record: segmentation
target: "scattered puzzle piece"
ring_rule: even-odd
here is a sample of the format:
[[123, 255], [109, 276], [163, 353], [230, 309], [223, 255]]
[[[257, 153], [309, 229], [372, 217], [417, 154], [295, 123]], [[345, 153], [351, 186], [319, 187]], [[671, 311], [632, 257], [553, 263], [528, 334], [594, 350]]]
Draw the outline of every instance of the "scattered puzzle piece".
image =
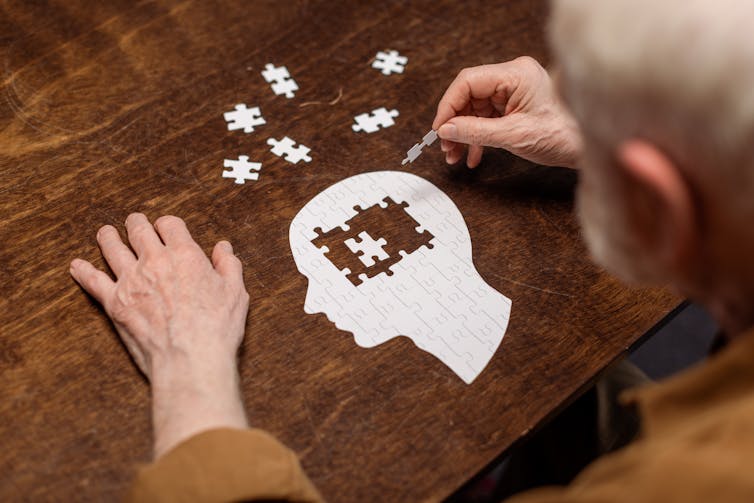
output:
[[377, 131], [381, 128], [391, 127], [395, 123], [393, 119], [399, 115], [398, 111], [394, 109], [388, 111], [385, 107], [381, 107], [372, 111], [371, 115], [366, 113], [361, 114], [355, 117], [356, 124], [351, 125], [354, 132], [362, 131], [368, 133], [372, 133]]
[[236, 105], [234, 111], [226, 112], [223, 114], [224, 118], [228, 123], [228, 130], [234, 130], [243, 129], [245, 133], [253, 132], [255, 127], [266, 123], [265, 119], [261, 116], [261, 112], [259, 107], [247, 108], [245, 104], [241, 103]]
[[383, 237], [375, 241], [366, 231], [362, 231], [358, 236], [360, 240], [358, 241], [353, 238], [346, 239], [344, 243], [353, 253], [357, 254], [362, 263], [367, 267], [371, 267], [376, 263], [374, 259], [381, 261], [390, 258], [383, 248], [388, 243]]
[[389, 75], [392, 73], [403, 73], [406, 63], [407, 65], [408, 58], [400, 55], [396, 50], [390, 50], [392, 51], [385, 52], [379, 51], [375, 57], [372, 67], [380, 70], [385, 75]]
[[272, 89], [276, 95], [284, 95], [288, 98], [294, 98], [294, 92], [299, 89], [298, 85], [290, 76], [289, 72], [285, 66], [277, 67], [270, 63], [265, 66], [265, 70], [261, 72], [264, 79], [271, 84]]
[[411, 163], [418, 158], [422, 151], [423, 147], [428, 146], [434, 143], [438, 137], [438, 136], [435, 130], [431, 130], [426, 134], [425, 134], [420, 143], [416, 144], [408, 150], [406, 158], [402, 160], [402, 166], [409, 162]]
[[295, 164], [302, 160], [305, 162], [311, 162], [311, 158], [308, 154], [310, 151], [309, 147], [299, 144], [299, 146], [294, 148], [295, 142], [290, 138], [286, 136], [281, 140], [277, 140], [273, 138], [269, 138], [266, 143], [272, 147], [271, 152], [280, 157], [285, 156], [285, 159], [289, 162]]
[[246, 180], [257, 180], [259, 176], [257, 172], [252, 173], [251, 171], [258, 171], [262, 168], [262, 163], [250, 162], [247, 155], [241, 155], [237, 160], [225, 159], [223, 164], [225, 168], [233, 168], [229, 171], [223, 171], [222, 176], [224, 178], [235, 178], [235, 184], [244, 184]]

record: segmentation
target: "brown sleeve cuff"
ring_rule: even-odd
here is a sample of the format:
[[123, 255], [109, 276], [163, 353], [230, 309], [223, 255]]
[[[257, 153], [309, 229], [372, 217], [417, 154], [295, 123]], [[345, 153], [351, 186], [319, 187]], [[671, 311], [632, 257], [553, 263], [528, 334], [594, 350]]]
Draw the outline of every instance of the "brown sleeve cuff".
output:
[[139, 469], [126, 501], [139, 502], [223, 502], [250, 500], [277, 500], [301, 502], [321, 502], [322, 498], [304, 473], [295, 454], [269, 434], [261, 430], [226, 429], [211, 430], [197, 434], [181, 443], [152, 464]]

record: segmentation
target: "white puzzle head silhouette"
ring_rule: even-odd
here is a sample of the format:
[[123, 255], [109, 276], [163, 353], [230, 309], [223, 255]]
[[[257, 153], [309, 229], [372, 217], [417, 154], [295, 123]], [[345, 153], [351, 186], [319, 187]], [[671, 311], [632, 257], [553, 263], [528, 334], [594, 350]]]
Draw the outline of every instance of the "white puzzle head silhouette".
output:
[[428, 181], [406, 172], [382, 171], [361, 174], [343, 180], [321, 192], [302, 208], [290, 225], [290, 244], [297, 267], [309, 280], [304, 309], [309, 314], [324, 313], [337, 328], [352, 333], [358, 346], [369, 348], [401, 335], [410, 338], [417, 347], [430, 353], [447, 365], [467, 383], [471, 383], [483, 370], [500, 344], [507, 327], [512, 302], [485, 282], [473, 266], [470, 236], [461, 213], [449, 197]]

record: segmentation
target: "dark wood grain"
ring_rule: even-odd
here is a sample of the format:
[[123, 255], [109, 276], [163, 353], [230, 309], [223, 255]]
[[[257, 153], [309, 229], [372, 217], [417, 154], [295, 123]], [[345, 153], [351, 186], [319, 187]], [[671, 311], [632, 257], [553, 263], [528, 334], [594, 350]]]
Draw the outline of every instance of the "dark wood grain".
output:
[[[365, 350], [321, 316], [304, 315], [305, 278], [296, 271], [288, 245], [288, 226], [295, 213], [315, 194], [351, 174], [398, 168], [406, 150], [429, 129], [437, 100], [460, 68], [529, 54], [547, 62], [543, 31], [546, 15], [545, 0], [382, 2], [235, 2], [27, 1], [3, 2], [0, 20], [2, 74], [0, 82], [0, 434], [0, 500], [112, 501], [128, 486], [135, 464], [150, 460], [149, 387], [128, 358], [102, 311], [69, 279], [68, 262], [77, 255], [104, 266], [93, 238], [98, 227], [109, 222], [120, 228], [128, 212], [180, 215], [206, 251], [221, 237], [232, 241], [243, 262], [252, 306], [241, 356], [242, 387], [252, 425], [268, 429], [297, 451], [316, 485], [332, 501], [432, 501], [447, 495], [559, 407], [678, 303], [664, 291], [628, 289], [589, 263], [572, 211], [574, 172], [534, 166], [502, 152], [489, 153], [478, 170], [445, 166], [438, 147], [432, 147], [409, 169], [430, 180], [453, 198], [465, 217], [473, 240], [475, 265], [489, 283], [514, 301], [508, 333], [486, 371], [469, 387], [435, 359], [402, 338]], [[268, 122], [259, 133], [228, 132], [221, 114], [240, 102], [260, 106]], [[238, 185], [221, 177], [223, 159], [245, 153], [264, 163], [259, 181]], [[293, 166], [269, 153], [265, 139], [285, 134], [312, 148], [312, 163]], [[384, 105], [401, 111], [394, 127], [369, 135], [351, 132], [352, 117]], [[287, 65], [300, 87], [294, 100], [274, 95], [259, 73], [267, 62]], [[410, 58], [405, 74], [386, 77], [368, 66], [375, 52], [395, 48]]]

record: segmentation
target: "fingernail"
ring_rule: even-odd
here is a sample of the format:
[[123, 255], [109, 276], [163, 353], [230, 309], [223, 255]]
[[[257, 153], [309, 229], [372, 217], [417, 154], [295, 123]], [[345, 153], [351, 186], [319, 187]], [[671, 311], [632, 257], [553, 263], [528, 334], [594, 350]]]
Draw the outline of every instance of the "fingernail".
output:
[[453, 124], [446, 124], [442, 126], [438, 129], [438, 134], [442, 139], [451, 140], [455, 140], [457, 137], [457, 127]]
[[226, 241], [221, 241], [222, 245], [227, 252], [232, 253], [233, 253], [233, 248], [230, 242]]

